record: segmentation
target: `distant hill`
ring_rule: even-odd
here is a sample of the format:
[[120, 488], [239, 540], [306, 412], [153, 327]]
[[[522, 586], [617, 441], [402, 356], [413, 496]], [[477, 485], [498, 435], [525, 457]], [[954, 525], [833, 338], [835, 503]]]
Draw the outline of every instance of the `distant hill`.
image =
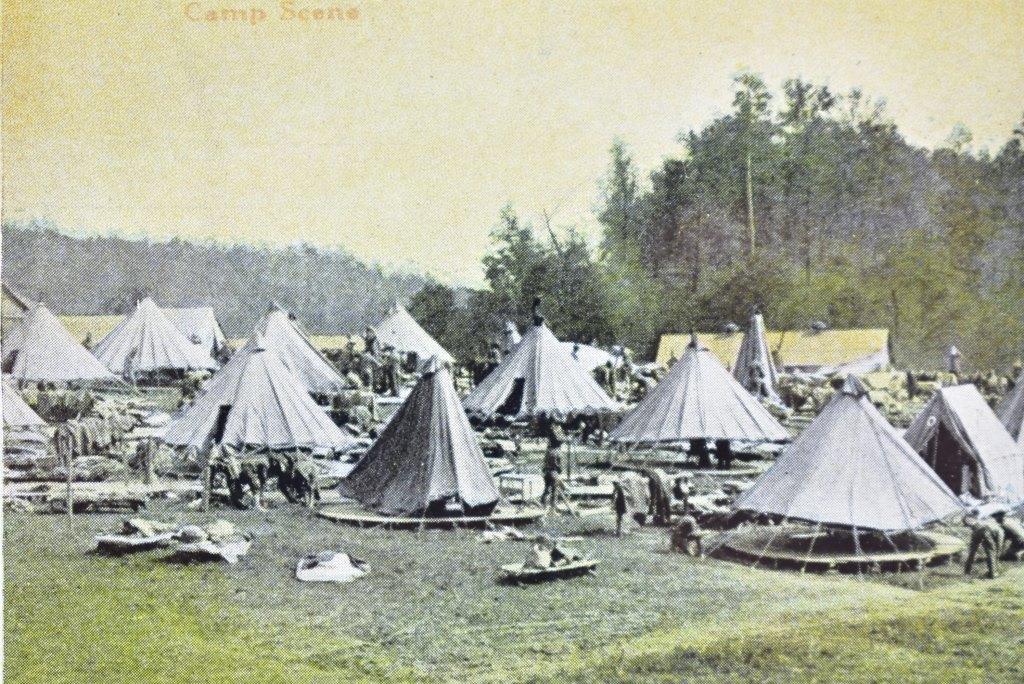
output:
[[3, 224], [3, 280], [30, 299], [41, 299], [59, 314], [109, 314], [129, 312], [140, 297], [150, 294], [162, 306], [212, 305], [228, 336], [245, 336], [273, 300], [294, 313], [310, 331], [322, 334], [357, 330], [378, 319], [394, 300], [408, 301], [428, 280], [422, 275], [389, 271], [364, 263], [345, 250], [302, 245], [283, 248], [191, 242], [175, 238], [164, 242], [106, 236], [78, 237], [64, 234], [47, 224]]

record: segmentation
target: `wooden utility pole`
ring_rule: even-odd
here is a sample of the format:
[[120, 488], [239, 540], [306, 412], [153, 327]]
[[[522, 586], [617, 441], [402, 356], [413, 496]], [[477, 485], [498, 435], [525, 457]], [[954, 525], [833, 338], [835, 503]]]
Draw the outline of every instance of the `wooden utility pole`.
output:
[[756, 247], [756, 233], [753, 210], [752, 183], [752, 161], [751, 154], [748, 149], [746, 157], [746, 197], [747, 219], [749, 246], [749, 251], [752, 256]]

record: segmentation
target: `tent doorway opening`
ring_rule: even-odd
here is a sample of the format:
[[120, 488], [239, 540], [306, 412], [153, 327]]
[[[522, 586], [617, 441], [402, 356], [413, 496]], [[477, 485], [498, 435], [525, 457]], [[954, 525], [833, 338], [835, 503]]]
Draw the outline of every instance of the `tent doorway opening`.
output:
[[969, 494], [977, 497], [981, 495], [976, 463], [970, 455], [964, 451], [957, 440], [944, 424], [940, 424], [930, 441], [926, 453], [926, 460], [952, 491], [958, 495]]
[[513, 417], [519, 414], [524, 396], [525, 382], [525, 378], [517, 378], [514, 381], [511, 391], [506, 399], [496, 412], [505, 416]]
[[233, 405], [221, 405], [219, 409], [213, 433], [213, 440], [214, 444], [219, 444], [223, 438], [226, 428], [226, 424]]

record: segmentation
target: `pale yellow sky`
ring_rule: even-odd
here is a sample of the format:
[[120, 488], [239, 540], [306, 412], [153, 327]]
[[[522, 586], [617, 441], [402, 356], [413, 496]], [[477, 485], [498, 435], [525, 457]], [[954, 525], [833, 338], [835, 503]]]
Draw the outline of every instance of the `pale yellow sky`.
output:
[[[626, 139], [645, 171], [680, 149], [675, 136], [729, 109], [731, 76], [745, 67], [760, 73], [776, 88], [785, 78], [800, 75], [844, 91], [855, 85], [889, 101], [889, 111], [912, 143], [940, 144], [958, 122], [973, 130], [976, 147], [1002, 145], [1024, 110], [1024, 2], [929, 0], [910, 2], [479, 2], [295, 0], [293, 7], [355, 7], [359, 17], [328, 21], [283, 20], [276, 0], [165, 1], [3, 0], [3, 218], [45, 217], [70, 230], [282, 243], [299, 240], [346, 247], [364, 258], [426, 270], [447, 281], [480, 282], [479, 260], [501, 207], [510, 201], [528, 218], [556, 208], [555, 225], [576, 224], [596, 235], [594, 211], [612, 137]], [[223, 6], [262, 8], [268, 17], [260, 22], [196, 22], [189, 19]]]

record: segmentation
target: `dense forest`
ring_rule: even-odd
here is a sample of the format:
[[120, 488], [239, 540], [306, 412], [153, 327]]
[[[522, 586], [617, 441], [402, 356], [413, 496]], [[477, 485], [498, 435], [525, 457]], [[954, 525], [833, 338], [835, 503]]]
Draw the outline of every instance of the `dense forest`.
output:
[[155, 242], [102, 236], [82, 238], [65, 235], [45, 224], [3, 225], [3, 279], [32, 300], [41, 298], [56, 312], [68, 314], [124, 313], [131, 310], [138, 299], [149, 294], [162, 306], [212, 305], [228, 336], [245, 336], [273, 301], [294, 312], [312, 332], [333, 333], [360, 329], [364, 324], [377, 320], [396, 299], [405, 301], [425, 284], [423, 276], [386, 271], [366, 265], [344, 250], [318, 248], [306, 245], [279, 249], [241, 245], [198, 244], [177, 239]]
[[757, 76], [746, 72], [735, 78], [732, 110], [704, 127], [679, 136], [686, 153], [645, 174], [634, 165], [625, 141], [614, 142], [599, 217], [604, 232], [600, 249], [592, 250], [573, 232], [559, 241], [547, 226], [524, 226], [509, 206], [500, 218], [485, 264], [489, 290], [472, 295], [461, 310], [436, 305], [450, 296], [437, 284], [420, 291], [415, 309], [454, 348], [467, 346], [465, 318], [497, 330], [506, 311], [523, 324], [531, 298], [538, 294], [548, 302], [547, 315], [558, 335], [577, 340], [622, 341], [644, 356], [652, 353], [660, 332], [719, 329], [728, 322], [745, 323], [752, 305], [760, 305], [771, 328], [803, 327], [820, 320], [833, 327], [887, 327], [891, 332], [898, 364], [921, 368], [941, 366], [945, 348], [954, 343], [963, 351], [965, 364], [978, 369], [1007, 365], [1024, 351], [1024, 124], [1008, 134], [1008, 141], [996, 152], [972, 150], [970, 131], [958, 126], [940, 149], [928, 150], [908, 144], [883, 105], [856, 90], [839, 95], [826, 87], [793, 78], [775, 93]]
[[1024, 352], [1024, 122], [998, 151], [974, 150], [968, 129], [956, 127], [945, 144], [931, 151], [908, 143], [880, 102], [856, 90], [844, 94], [795, 78], [774, 91], [754, 73], [736, 76], [732, 110], [702, 127], [679, 135], [685, 153], [649, 171], [636, 168], [626, 140], [613, 143], [598, 216], [603, 238], [594, 246], [573, 228], [529, 225], [507, 206], [492, 229], [492, 247], [482, 261], [488, 288], [472, 291], [366, 266], [345, 251], [304, 246], [285, 249], [65, 236], [46, 226], [4, 225], [4, 277], [31, 297], [41, 293], [59, 312], [122, 312], [144, 292], [166, 305], [212, 303], [230, 334], [243, 334], [273, 298], [292, 310], [314, 331], [356, 330], [396, 299], [411, 300], [412, 313], [448, 348], [460, 357], [482, 354], [507, 317], [524, 326], [534, 296], [542, 297], [551, 326], [562, 339], [625, 343], [642, 356], [650, 356], [662, 331], [717, 330], [728, 322], [743, 323], [753, 305], [763, 308], [770, 328], [795, 328], [820, 320], [833, 327], [889, 327], [898, 364], [921, 368], [938, 366], [948, 345], [957, 344], [970, 368], [1004, 367]]

